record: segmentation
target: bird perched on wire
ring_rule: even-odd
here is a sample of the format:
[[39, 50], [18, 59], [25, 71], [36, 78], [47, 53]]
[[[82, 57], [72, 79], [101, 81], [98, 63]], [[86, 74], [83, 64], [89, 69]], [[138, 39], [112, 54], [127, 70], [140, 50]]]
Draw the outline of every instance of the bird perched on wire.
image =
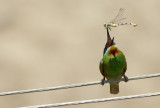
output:
[[[125, 76], [125, 73], [127, 69], [127, 64], [126, 59], [122, 51], [118, 49], [114, 41], [114, 37], [111, 39], [108, 28], [106, 28], [107, 30], [107, 42], [104, 49], [103, 53], [103, 57], [101, 61], [100, 62], [99, 68], [102, 75], [103, 75], [103, 80], [102, 78], [101, 84], [104, 85], [105, 77], [107, 80], [120, 79], [122, 77], [124, 77], [124, 78], [127, 83], [128, 79], [127, 76]], [[113, 94], [118, 94], [119, 92], [119, 82], [110, 82], [110, 93]]]

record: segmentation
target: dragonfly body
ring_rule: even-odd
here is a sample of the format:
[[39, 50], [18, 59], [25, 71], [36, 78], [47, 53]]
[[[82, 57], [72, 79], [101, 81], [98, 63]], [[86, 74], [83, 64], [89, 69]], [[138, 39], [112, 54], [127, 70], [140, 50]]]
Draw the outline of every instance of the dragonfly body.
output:
[[117, 27], [119, 25], [111, 22], [110, 21], [107, 25], [105, 22], [104, 27], [108, 28], [113, 27]]
[[118, 22], [123, 20], [127, 18], [124, 18], [122, 17], [124, 13], [124, 9], [122, 8], [121, 7], [117, 15], [113, 20], [106, 24], [107, 23], [104, 23], [104, 27], [107, 28], [111, 29], [111, 27], [117, 27], [121, 25], [133, 25], [131, 26], [135, 27], [138, 25], [134, 23], [121, 23], [123, 22], [118, 23]]
[[105, 29], [106, 28], [117, 27], [121, 25], [132, 25], [134, 27], [138, 26], [136, 25], [138, 24], [130, 23], [119, 23], [117, 24], [110, 22], [108, 24], [104, 24]]

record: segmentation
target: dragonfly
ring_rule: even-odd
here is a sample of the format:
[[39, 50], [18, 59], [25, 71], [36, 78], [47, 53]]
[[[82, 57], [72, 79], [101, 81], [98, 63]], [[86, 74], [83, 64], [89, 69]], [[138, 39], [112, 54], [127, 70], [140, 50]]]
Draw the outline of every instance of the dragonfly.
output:
[[121, 25], [132, 25], [134, 27], [139, 26], [137, 24], [133, 23], [127, 23], [121, 22], [127, 18], [125, 18], [123, 17], [125, 9], [124, 8], [120, 8], [118, 13], [116, 17], [111, 21], [107, 24], [105, 23], [104, 22], [104, 27], [107, 28], [109, 28], [111, 31], [111, 27], [117, 27]]

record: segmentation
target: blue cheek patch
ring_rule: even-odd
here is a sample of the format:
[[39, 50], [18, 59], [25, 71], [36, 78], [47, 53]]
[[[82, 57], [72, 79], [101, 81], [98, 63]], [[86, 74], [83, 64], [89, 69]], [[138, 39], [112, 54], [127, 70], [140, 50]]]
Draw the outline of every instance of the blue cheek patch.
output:
[[105, 56], [108, 52], [108, 51], [107, 49], [104, 55]]

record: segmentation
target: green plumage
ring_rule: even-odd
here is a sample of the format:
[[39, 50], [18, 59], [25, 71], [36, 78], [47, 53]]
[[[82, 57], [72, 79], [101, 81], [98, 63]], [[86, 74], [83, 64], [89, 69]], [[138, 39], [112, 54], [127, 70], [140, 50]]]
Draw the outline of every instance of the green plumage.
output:
[[[104, 81], [106, 77], [108, 79], [106, 80], [119, 79], [120, 79], [123, 75], [125, 80], [127, 83], [128, 79], [125, 75], [126, 69], [127, 69], [127, 65], [126, 60], [124, 55], [117, 47], [114, 42], [114, 37], [111, 39], [108, 28], [107, 29], [107, 41], [104, 48], [103, 53], [103, 57], [100, 63], [99, 67], [100, 71], [103, 76], [102, 83], [102, 85], [104, 85]], [[118, 94], [119, 90], [119, 82], [113, 82], [111, 83], [110, 84], [110, 93], [113, 94]]]
[[[114, 45], [113, 45], [109, 47], [102, 59], [100, 63], [100, 71], [105, 78], [107, 78], [107, 80], [118, 79], [119, 79], [123, 76], [124, 76], [127, 66], [126, 60], [124, 54]], [[119, 82], [112, 82], [114, 83], [110, 83], [110, 92], [113, 94], [117, 94], [119, 91]], [[115, 52], [115, 57], [114, 55]]]

